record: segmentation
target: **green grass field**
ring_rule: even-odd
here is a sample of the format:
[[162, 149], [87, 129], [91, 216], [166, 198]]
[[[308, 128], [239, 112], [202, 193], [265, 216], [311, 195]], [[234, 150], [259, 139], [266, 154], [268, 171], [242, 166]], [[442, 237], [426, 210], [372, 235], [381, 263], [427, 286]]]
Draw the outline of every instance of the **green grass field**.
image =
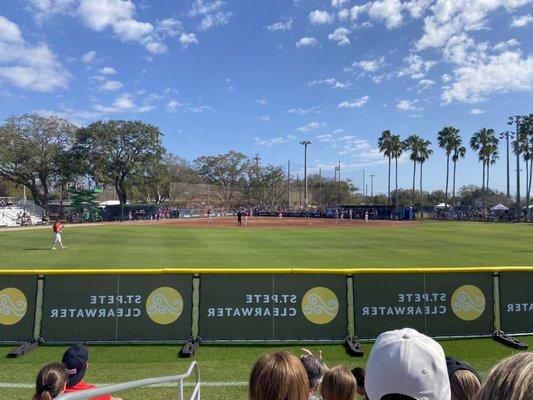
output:
[[0, 253], [2, 257], [2, 268], [30, 269], [41, 268], [151, 268], [174, 267], [207, 268], [234, 267], [415, 267], [438, 266], [510, 266], [533, 265], [533, 224], [460, 223], [452, 222], [425, 222], [417, 225], [392, 227], [310, 228], [193, 228], [159, 225], [65, 226], [63, 240], [68, 247], [65, 251], [51, 251], [51, 229], [37, 229], [0, 231]]
[[[78, 268], [150, 268], [173, 267], [203, 268], [288, 267], [348, 267], [517, 266], [533, 265], [533, 225], [438, 222], [424, 222], [413, 226], [330, 228], [248, 228], [244, 229], [215, 227], [195, 228], [166, 225], [149, 225], [65, 226], [63, 239], [68, 248], [64, 251], [52, 251], [50, 228], [0, 231], [1, 269]], [[171, 375], [185, 371], [190, 361], [177, 358], [178, 346], [91, 346], [91, 366], [87, 380], [94, 383], [112, 383], [152, 376]], [[202, 388], [203, 399], [247, 399], [246, 381], [253, 363], [263, 352], [275, 349], [288, 349], [297, 355], [301, 352], [297, 346], [225, 346], [205, 345], [194, 358], [199, 362], [203, 381], [213, 384]], [[0, 358], [0, 399], [27, 400], [32, 396], [31, 386], [40, 367], [46, 363], [59, 360], [66, 347], [44, 346], [19, 359]], [[516, 352], [490, 339], [442, 340], [446, 353], [467, 360], [484, 375], [501, 359]], [[328, 365], [364, 366], [372, 344], [365, 344], [365, 358], [351, 358], [341, 345], [309, 346], [314, 350], [323, 349]], [[148, 399], [159, 400], [175, 398], [176, 388], [148, 388], [121, 394], [124, 399]], [[533, 337], [523, 337], [524, 341], [532, 347]], [[11, 347], [0, 346], [0, 352], [7, 353]]]
[[[184, 372], [192, 359], [180, 359], [176, 356], [180, 348], [173, 346], [93, 346], [90, 350], [91, 354], [90, 365], [86, 380], [96, 383], [112, 383], [154, 376], [171, 375]], [[215, 400], [240, 399], [245, 400], [247, 396], [246, 382], [253, 364], [258, 357], [266, 351], [284, 349], [292, 352], [297, 355], [301, 354], [299, 347], [243, 346], [202, 346], [194, 359], [198, 361], [203, 382], [220, 383], [225, 386], [206, 386], [202, 388], [202, 398]], [[27, 400], [32, 396], [31, 386], [40, 367], [46, 363], [60, 359], [66, 347], [54, 346], [45, 346], [19, 359], [0, 358], [0, 391], [2, 399]], [[501, 359], [516, 352], [490, 339], [473, 339], [471, 340], [450, 340], [441, 342], [446, 354], [467, 360], [484, 375]], [[349, 357], [341, 345], [306, 346], [313, 351], [323, 350], [325, 362], [330, 366], [342, 364], [350, 368], [365, 365], [372, 344], [365, 344], [365, 358]], [[137, 400], [142, 399], [159, 400], [176, 399], [176, 388], [147, 388], [120, 394], [124, 400]], [[7, 388], [5, 383], [17, 383], [25, 386], [21, 388]], [[533, 337], [522, 338], [529, 346], [533, 346]], [[0, 352], [7, 353], [9, 348], [1, 345]]]

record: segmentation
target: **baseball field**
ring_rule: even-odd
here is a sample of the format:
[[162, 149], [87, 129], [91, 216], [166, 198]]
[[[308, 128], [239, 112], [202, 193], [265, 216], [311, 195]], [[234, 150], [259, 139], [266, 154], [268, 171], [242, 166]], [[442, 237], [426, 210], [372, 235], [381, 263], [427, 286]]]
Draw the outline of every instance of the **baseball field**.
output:
[[[1, 269], [120, 268], [193, 268], [201, 272], [201, 268], [294, 267], [323, 268], [390, 267], [533, 266], [533, 226], [529, 224], [516, 224], [436, 222], [375, 222], [296, 219], [251, 218], [246, 226], [237, 227], [233, 218], [222, 218], [209, 223], [205, 220], [153, 221], [84, 225], [66, 225], [63, 230], [64, 250], [51, 251], [51, 227], [0, 230]], [[185, 371], [191, 359], [178, 359], [179, 345], [127, 346], [92, 346], [88, 381], [97, 384], [114, 383], [135, 379], [176, 374]], [[247, 399], [247, 381], [253, 362], [264, 352], [272, 349], [286, 349], [299, 355], [302, 351], [294, 345], [260, 346], [202, 345], [194, 359], [199, 362], [203, 382], [202, 395], [203, 399]], [[30, 400], [35, 377], [42, 364], [59, 360], [67, 346], [43, 346], [19, 359], [0, 358], [0, 399]], [[446, 353], [468, 361], [484, 375], [501, 359], [516, 352], [488, 338], [440, 341]], [[353, 358], [339, 345], [308, 345], [312, 351], [322, 350], [327, 365], [364, 366], [371, 348], [371, 343], [364, 343], [365, 358]], [[176, 399], [176, 387], [164, 386], [126, 392], [120, 395], [123, 399]], [[0, 352], [5, 355], [13, 346], [0, 346]], [[533, 347], [533, 337], [522, 337], [523, 341]]]

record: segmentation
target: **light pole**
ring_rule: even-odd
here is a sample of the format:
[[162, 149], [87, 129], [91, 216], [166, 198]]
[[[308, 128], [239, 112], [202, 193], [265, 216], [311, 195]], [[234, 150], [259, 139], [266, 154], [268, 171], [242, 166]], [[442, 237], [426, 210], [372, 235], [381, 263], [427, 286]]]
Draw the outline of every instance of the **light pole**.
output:
[[308, 140], [304, 140], [299, 143], [303, 145], [304, 145], [304, 204], [307, 209], [308, 204], [307, 189], [307, 146], [312, 143]]
[[515, 149], [516, 157], [516, 164], [517, 182], [516, 205], [516, 216], [517, 220], [520, 220], [521, 210], [520, 205], [521, 207], [520, 190], [520, 150], [518, 141], [519, 136], [520, 125], [525, 117], [521, 115], [516, 115], [508, 117], [508, 125], [516, 124], [516, 139], [515, 143], [516, 145]]
[[373, 204], [373, 179], [375, 175], [376, 174], [370, 174], [371, 184], [371, 197], [370, 202], [372, 206]]
[[507, 172], [507, 193], [506, 191], [507, 206], [509, 205], [510, 201], [510, 176], [509, 145], [509, 140], [514, 138], [514, 136], [512, 132], [508, 131], [505, 131], [500, 133], [500, 139], [506, 139], [506, 146], [507, 166], [506, 164]]
[[363, 169], [362, 178], [363, 185], [362, 189], [363, 195], [363, 204], [366, 204], [366, 196], [365, 187], [366, 189], [365, 180], [365, 169]]
[[171, 194], [172, 176], [172, 160], [173, 156], [171, 153], [169, 156], [169, 211], [172, 216], [172, 211]]

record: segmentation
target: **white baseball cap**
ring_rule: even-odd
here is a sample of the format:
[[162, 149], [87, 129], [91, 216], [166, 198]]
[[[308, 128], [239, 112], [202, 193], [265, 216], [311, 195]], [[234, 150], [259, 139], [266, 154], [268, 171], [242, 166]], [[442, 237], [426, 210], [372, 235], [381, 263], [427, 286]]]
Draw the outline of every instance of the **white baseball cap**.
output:
[[446, 361], [443, 349], [437, 342], [413, 329], [409, 328], [385, 332], [378, 336], [370, 354], [366, 369], [365, 390], [370, 400], [379, 400], [387, 394], [402, 394], [418, 400], [451, 400], [451, 393]]

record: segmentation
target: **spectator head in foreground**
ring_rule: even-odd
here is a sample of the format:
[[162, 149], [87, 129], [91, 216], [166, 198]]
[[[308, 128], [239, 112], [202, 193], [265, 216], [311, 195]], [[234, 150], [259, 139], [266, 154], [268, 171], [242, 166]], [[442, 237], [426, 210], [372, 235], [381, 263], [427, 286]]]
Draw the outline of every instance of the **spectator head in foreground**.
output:
[[378, 336], [369, 357], [366, 370], [365, 389], [370, 400], [405, 400], [409, 399], [422, 400], [451, 400], [451, 393], [445, 356], [442, 348], [437, 342], [413, 329], [405, 328], [404, 329], [385, 332]]
[[468, 363], [447, 356], [446, 358], [451, 390], [451, 400], [472, 400], [481, 387], [481, 378], [478, 372], [471, 367]]
[[313, 396], [318, 390], [326, 370], [325, 366], [322, 360], [318, 356], [305, 354], [300, 357], [300, 360], [306, 371], [309, 383], [309, 395]]
[[503, 360], [494, 367], [486, 378], [483, 384], [475, 397], [475, 400], [531, 400], [533, 396], [533, 352], [527, 352], [514, 355]]
[[309, 385], [306, 371], [299, 359], [288, 352], [282, 351], [263, 354], [264, 355], [258, 359], [253, 368], [251, 373], [249, 385], [249, 400], [307, 400], [309, 395]]
[[356, 380], [350, 370], [343, 366], [336, 366], [331, 368], [325, 372], [321, 387], [321, 393], [324, 400], [355, 400], [357, 389]]
[[87, 350], [85, 346], [79, 345], [74, 345], [69, 348], [64, 354], [62, 360], [64, 366], [66, 371], [69, 376], [67, 386], [69, 387], [74, 386], [80, 382], [83, 378], [87, 370], [89, 355]]
[[58, 363], [52, 363], [43, 367], [38, 374], [36, 380], [36, 388], [33, 400], [51, 400], [57, 397], [64, 392], [68, 378], [68, 376], [62, 364]]
[[357, 394], [363, 398], [365, 400], [369, 399], [368, 398], [366, 394], [365, 388], [365, 380], [366, 372], [364, 368], [358, 367], [354, 367], [351, 371], [356, 380], [357, 386]]

